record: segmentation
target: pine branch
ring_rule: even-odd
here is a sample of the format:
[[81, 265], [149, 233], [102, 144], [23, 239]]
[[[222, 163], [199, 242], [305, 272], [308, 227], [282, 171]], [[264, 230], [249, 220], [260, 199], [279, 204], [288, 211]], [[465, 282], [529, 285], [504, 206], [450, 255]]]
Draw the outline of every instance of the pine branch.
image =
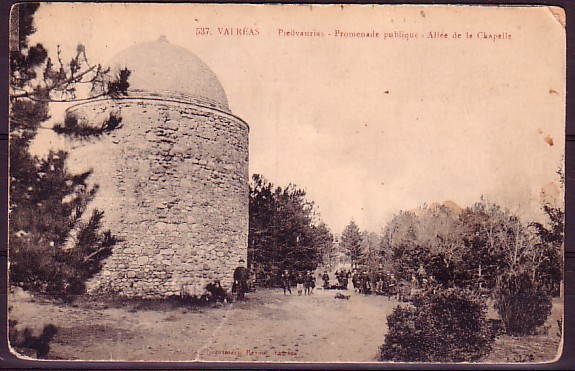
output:
[[[35, 95], [39, 95], [42, 93], [46, 94], [51, 92], [71, 83], [76, 83], [80, 81], [86, 75], [91, 72], [99, 66], [95, 65], [89, 68], [81, 73], [77, 75], [72, 74], [71, 76], [62, 81], [59, 81], [51, 86], [41, 88], [36, 92], [26, 92], [18, 94], [14, 94], [10, 96], [10, 99], [14, 99], [27, 98], [37, 101], [44, 102], [67, 102], [71, 100], [62, 100], [62, 101], [50, 99], [46, 99], [36, 98]], [[93, 97], [89, 99], [93, 99]]]
[[105, 247], [100, 247], [99, 249], [88, 255], [84, 258], [84, 263], [88, 262], [89, 261], [93, 258], [101, 253], [108, 251], [112, 248], [108, 246], [103, 246]]

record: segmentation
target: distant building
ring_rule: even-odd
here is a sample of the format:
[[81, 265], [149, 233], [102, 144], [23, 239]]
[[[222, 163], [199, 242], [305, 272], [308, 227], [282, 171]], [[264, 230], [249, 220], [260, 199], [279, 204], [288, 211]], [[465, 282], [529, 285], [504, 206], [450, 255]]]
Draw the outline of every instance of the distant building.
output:
[[338, 270], [343, 268], [347, 269], [351, 266], [350, 259], [346, 252], [341, 245], [341, 234], [334, 234], [334, 239], [333, 243], [334, 245], [333, 249], [334, 253], [332, 259], [330, 263], [331, 267], [335, 270]]
[[210, 280], [219, 279], [224, 287], [231, 288], [233, 271], [240, 258], [247, 259], [248, 215], [248, 125], [230, 111], [226, 95], [218, 79], [208, 66], [191, 52], [161, 40], [135, 45], [118, 54], [109, 65], [116, 70], [126, 67], [131, 70], [129, 94], [118, 98], [98, 98], [70, 107], [67, 111], [67, 122], [75, 121], [87, 125], [100, 125], [111, 117], [121, 119], [120, 128], [98, 139], [72, 141], [70, 161], [85, 162], [95, 169], [90, 179], [100, 187], [91, 205], [105, 211], [106, 226], [124, 240], [114, 247], [113, 255], [106, 260], [103, 270], [89, 282], [89, 292], [108, 292], [131, 297], [154, 298], [200, 292]]

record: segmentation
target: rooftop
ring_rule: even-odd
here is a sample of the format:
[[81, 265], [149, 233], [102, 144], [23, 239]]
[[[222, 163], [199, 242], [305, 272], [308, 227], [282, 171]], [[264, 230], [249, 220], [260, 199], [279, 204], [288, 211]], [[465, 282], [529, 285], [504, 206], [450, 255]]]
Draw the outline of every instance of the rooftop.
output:
[[167, 91], [189, 97], [194, 97], [213, 102], [229, 111], [227, 97], [223, 88], [214, 72], [198, 57], [186, 49], [169, 43], [163, 35], [158, 41], [137, 44], [126, 49], [116, 55], [108, 64], [114, 72], [127, 67], [131, 72], [129, 80], [130, 86], [129, 91], [141, 91], [155, 93]]

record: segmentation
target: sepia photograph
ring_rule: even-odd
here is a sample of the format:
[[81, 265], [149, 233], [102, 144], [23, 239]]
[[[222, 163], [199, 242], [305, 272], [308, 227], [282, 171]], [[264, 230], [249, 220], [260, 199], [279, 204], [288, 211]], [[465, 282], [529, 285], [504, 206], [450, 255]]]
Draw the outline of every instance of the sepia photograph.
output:
[[167, 3], [26, 3], [15, 4], [10, 12], [9, 67], [9, 152], [8, 325], [10, 352], [20, 359], [51, 361], [105, 361], [331, 363], [417, 363], [538, 364], [556, 362], [563, 352], [564, 308], [563, 272], [564, 260], [566, 55], [565, 11], [559, 7], [535, 6], [203, 4]]

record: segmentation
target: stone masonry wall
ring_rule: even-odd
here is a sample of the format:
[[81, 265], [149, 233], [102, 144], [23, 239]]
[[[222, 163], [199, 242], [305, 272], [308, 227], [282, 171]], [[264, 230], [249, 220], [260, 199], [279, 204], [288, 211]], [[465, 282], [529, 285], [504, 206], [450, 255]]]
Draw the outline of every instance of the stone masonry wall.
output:
[[92, 102], [71, 107], [66, 114], [76, 116], [83, 124], [100, 125], [113, 113], [122, 118], [121, 127], [96, 139], [71, 141], [70, 166], [93, 168], [92, 182], [100, 187], [91, 206], [105, 211], [105, 226], [124, 240], [115, 246], [102, 271], [88, 283], [89, 292], [111, 292], [130, 297], [154, 298], [178, 295], [183, 291], [190, 294], [199, 294], [210, 280], [219, 279], [225, 288], [231, 289], [233, 271], [238, 265], [239, 258], [247, 259], [248, 215], [248, 126], [238, 118], [225, 112], [190, 104], [141, 98], [133, 99], [127, 98]]

